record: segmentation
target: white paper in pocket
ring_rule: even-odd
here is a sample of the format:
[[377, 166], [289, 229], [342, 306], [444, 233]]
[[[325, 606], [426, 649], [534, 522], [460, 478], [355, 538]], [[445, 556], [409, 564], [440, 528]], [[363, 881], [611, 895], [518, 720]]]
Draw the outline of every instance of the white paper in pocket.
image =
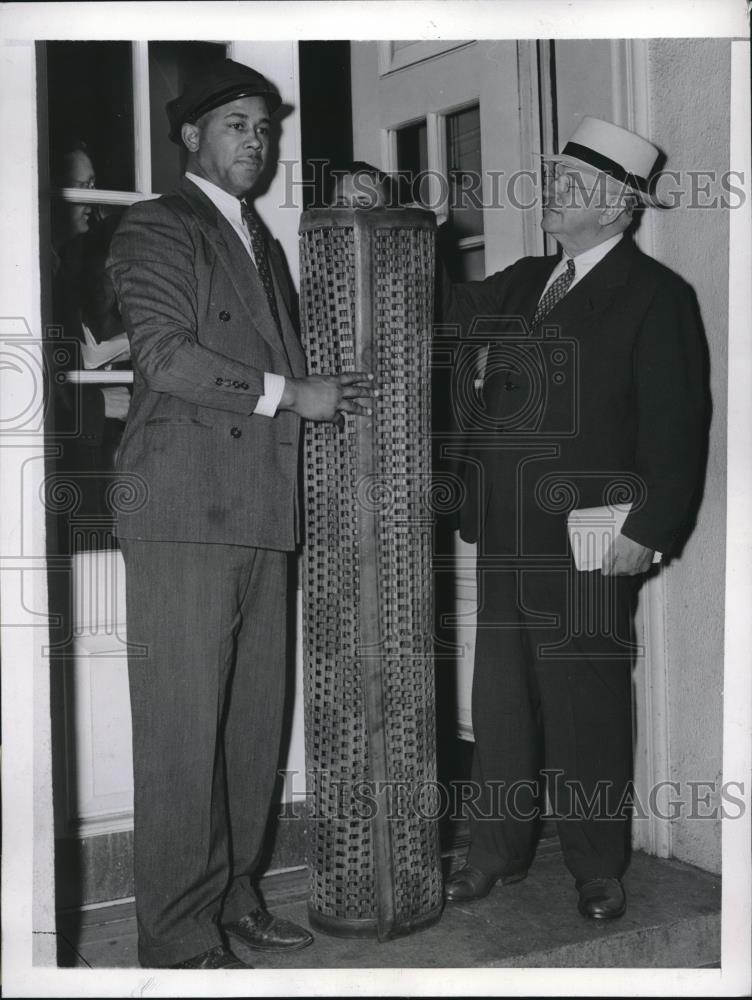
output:
[[[576, 568], [583, 571], [601, 570], [604, 553], [608, 551], [622, 527], [631, 508], [632, 504], [615, 504], [595, 507], [575, 509], [569, 512], [567, 524], [570, 544]], [[653, 559], [654, 564], [661, 561], [662, 553], [656, 552]]]

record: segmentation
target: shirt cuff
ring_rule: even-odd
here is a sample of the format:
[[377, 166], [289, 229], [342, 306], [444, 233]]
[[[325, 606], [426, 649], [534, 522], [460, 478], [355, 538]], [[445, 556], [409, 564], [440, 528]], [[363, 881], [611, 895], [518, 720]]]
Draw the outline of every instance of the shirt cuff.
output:
[[264, 393], [259, 398], [253, 413], [264, 416], [271, 417], [275, 416], [285, 388], [285, 377], [277, 374], [264, 372]]

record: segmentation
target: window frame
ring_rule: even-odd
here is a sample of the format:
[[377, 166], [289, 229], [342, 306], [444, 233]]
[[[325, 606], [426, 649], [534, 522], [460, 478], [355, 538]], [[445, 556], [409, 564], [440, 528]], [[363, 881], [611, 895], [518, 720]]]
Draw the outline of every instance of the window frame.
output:
[[[50, 188], [51, 198], [78, 204], [118, 207], [127, 207], [140, 201], [159, 198], [161, 194], [152, 192], [151, 108], [150, 101], [149, 40], [130, 41], [131, 51], [131, 86], [133, 102], [133, 141], [135, 190], [119, 191], [96, 188]], [[133, 371], [108, 371], [96, 369], [66, 371], [65, 378], [68, 383], [97, 385], [128, 384], [133, 382]], [[230, 42], [218, 41], [228, 53]]]
[[[404, 128], [425, 122], [427, 134], [427, 168], [429, 175], [429, 202], [437, 207], [434, 209], [439, 226], [449, 220], [449, 194], [450, 186], [446, 132], [447, 118], [455, 113], [477, 107], [480, 115], [481, 107], [479, 94], [459, 103], [446, 106], [439, 111], [431, 111], [420, 117], [415, 117], [392, 123], [382, 130], [382, 149], [387, 171], [395, 172], [399, 169], [397, 153], [397, 132]], [[457, 250], [461, 253], [468, 250], [486, 249], [486, 229], [485, 220], [483, 234], [457, 239]]]
[[382, 41], [378, 42], [378, 73], [381, 78], [398, 71], [418, 64], [427, 60], [436, 58], [449, 52], [475, 44], [475, 40], [452, 40], [426, 39], [410, 41], [407, 45], [400, 48], [395, 48], [395, 40]]

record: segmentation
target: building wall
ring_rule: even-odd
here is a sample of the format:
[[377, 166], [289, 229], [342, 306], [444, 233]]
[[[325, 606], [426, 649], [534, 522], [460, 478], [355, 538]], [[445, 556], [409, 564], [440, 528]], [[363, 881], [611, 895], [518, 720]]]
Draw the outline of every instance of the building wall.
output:
[[556, 83], [556, 117], [560, 150], [585, 115], [613, 120], [613, 70], [614, 54], [611, 40], [573, 39], [569, 40], [559, 39], [554, 44], [554, 60]]
[[3, 661], [3, 803], [4, 807], [2, 883], [3, 965], [4, 985], [26, 971], [27, 964], [52, 965], [55, 960], [55, 941], [49, 657], [45, 511], [42, 499], [45, 453], [42, 330], [40, 309], [39, 236], [35, 121], [36, 107], [36, 63], [33, 42], [2, 45], [0, 92], [13, 98], [0, 102], [1, 134], [14, 137], [0, 163], [0, 185], [13, 196], [5, 199], [0, 222], [0, 273], [2, 277], [3, 316], [0, 320], [0, 570], [0, 643]]
[[[708, 344], [710, 393], [712, 406], [706, 479], [696, 525], [680, 557], [667, 568], [665, 580], [668, 660], [669, 724], [672, 775], [678, 781], [721, 781], [724, 639], [724, 579], [725, 567], [726, 459], [729, 224], [728, 211], [718, 208], [681, 207], [656, 213], [653, 222], [655, 255], [682, 275], [696, 290]], [[729, 162], [730, 40], [652, 40], [649, 47], [651, 106], [651, 137], [666, 153], [666, 170], [727, 171]], [[720, 871], [721, 822], [704, 819], [673, 822], [672, 849], [676, 857], [712, 871]], [[745, 776], [727, 775], [728, 780]]]

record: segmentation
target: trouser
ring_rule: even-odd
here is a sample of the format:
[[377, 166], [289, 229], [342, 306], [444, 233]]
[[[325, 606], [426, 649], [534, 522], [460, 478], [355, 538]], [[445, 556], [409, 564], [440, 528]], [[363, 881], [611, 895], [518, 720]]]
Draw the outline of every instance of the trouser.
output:
[[132, 720], [134, 784], [134, 867], [139, 959], [143, 966], [167, 967], [220, 944], [219, 920], [233, 921], [259, 904], [250, 880], [262, 845], [278, 764], [286, 669], [286, 588], [288, 553], [230, 545], [120, 540], [126, 567], [129, 674]]
[[531, 568], [498, 570], [478, 565], [479, 606], [472, 707], [475, 744], [472, 778], [479, 796], [470, 813], [471, 843], [468, 862], [491, 874], [515, 874], [526, 870], [531, 863], [547, 790], [566, 865], [577, 880], [621, 876], [629, 864], [629, 796], [632, 771], [631, 672], [634, 649], [631, 640], [631, 611], [634, 577], [604, 577], [601, 573]]

